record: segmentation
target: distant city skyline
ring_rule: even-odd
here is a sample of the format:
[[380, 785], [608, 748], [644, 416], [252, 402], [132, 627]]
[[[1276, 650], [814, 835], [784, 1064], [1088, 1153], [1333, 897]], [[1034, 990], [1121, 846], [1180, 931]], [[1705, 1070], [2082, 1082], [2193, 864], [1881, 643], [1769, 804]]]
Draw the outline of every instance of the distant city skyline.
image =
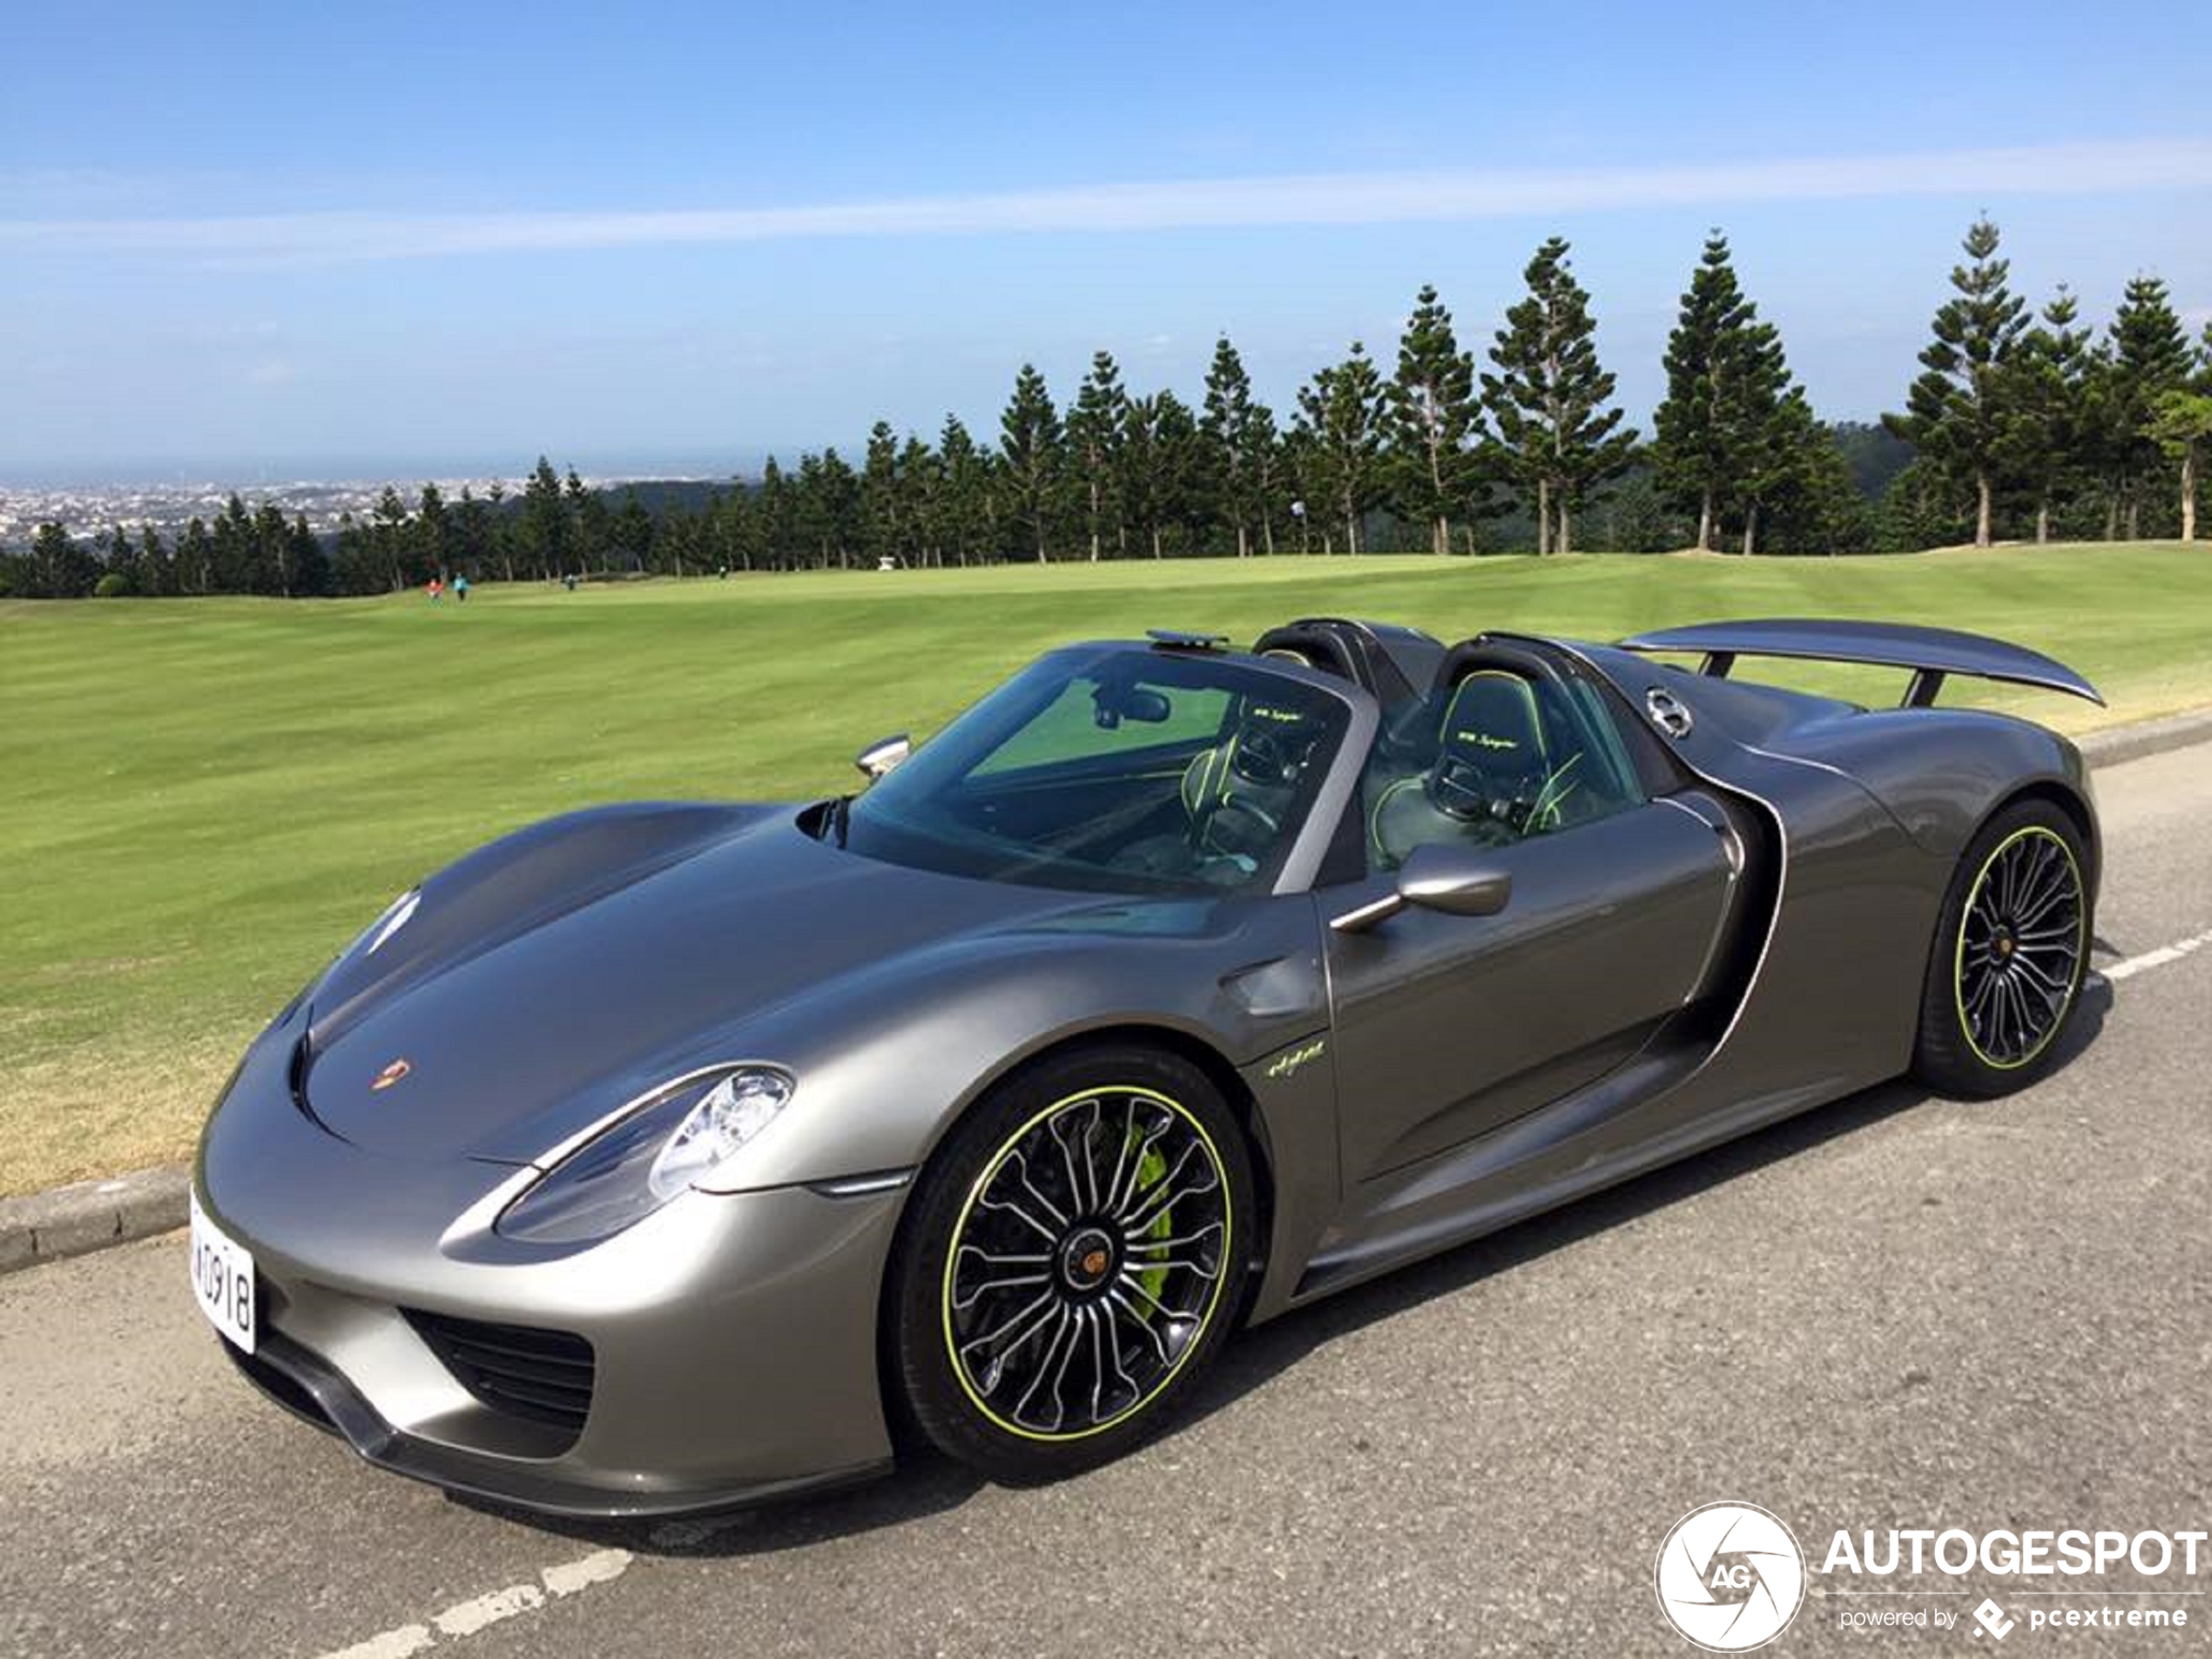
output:
[[[118, 457], [98, 462], [0, 469], [0, 494], [138, 488], [180, 489], [198, 485], [247, 493], [291, 485], [395, 484], [405, 492], [425, 482], [482, 487], [496, 478], [512, 489], [526, 479], [541, 451], [489, 455], [448, 451], [368, 455]], [[563, 473], [572, 468], [590, 482], [753, 479], [770, 452], [686, 449], [645, 450], [573, 455], [543, 453]]]
[[1366, 29], [1325, 6], [1119, 8], [1108, 25], [980, 6], [759, 15], [689, 4], [638, 15], [556, 5], [511, 19], [462, 10], [30, 12], [10, 24], [19, 62], [80, 65], [83, 74], [26, 77], [0, 111], [0, 482], [19, 485], [515, 474], [542, 453], [590, 473], [722, 476], [827, 444], [854, 453], [875, 418], [932, 437], [948, 411], [988, 437], [1020, 363], [1035, 361], [1063, 404], [1096, 348], [1115, 352], [1131, 386], [1195, 395], [1217, 332], [1238, 342], [1261, 394], [1286, 416], [1301, 381], [1359, 338], [1387, 370], [1414, 289], [1433, 281], [1480, 354], [1544, 235], [1568, 235], [1629, 418], [1646, 428], [1676, 301], [1709, 226], [1719, 226], [1822, 415], [1867, 421], [1899, 404], [1967, 220], [1985, 208], [2003, 226], [2016, 289], [2039, 306], [2062, 280], [2101, 321], [2131, 275], [2161, 274], [2194, 332], [2212, 317], [2212, 115], [2165, 86], [2163, 67], [2212, 62], [2212, 14], [2172, 5], [1885, 7], [1804, 15], [1742, 3], [1678, 16], [1604, 5], [1484, 8]]

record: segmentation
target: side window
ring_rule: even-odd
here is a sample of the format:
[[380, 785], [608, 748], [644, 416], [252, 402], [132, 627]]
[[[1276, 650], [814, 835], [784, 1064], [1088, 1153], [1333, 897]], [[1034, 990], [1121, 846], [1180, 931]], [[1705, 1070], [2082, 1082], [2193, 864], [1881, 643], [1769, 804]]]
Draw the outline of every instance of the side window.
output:
[[1578, 681], [1534, 677], [1509, 668], [1483, 666], [1430, 698], [1395, 744], [1378, 745], [1364, 791], [1370, 871], [1393, 870], [1415, 846], [1434, 842], [1505, 846], [1534, 836], [1562, 833], [1640, 805], [1646, 798], [1617, 731], [1596, 690]]

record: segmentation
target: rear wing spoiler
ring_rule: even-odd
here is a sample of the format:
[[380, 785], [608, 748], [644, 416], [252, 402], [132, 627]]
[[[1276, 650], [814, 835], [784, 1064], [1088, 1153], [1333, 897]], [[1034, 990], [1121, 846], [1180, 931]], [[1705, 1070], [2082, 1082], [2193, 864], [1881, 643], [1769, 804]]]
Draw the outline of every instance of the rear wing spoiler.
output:
[[1910, 625], [1837, 620], [1765, 619], [1713, 623], [1643, 632], [1619, 642], [1623, 649], [1639, 652], [1701, 654], [1700, 673], [1725, 678], [1739, 657], [1810, 659], [1912, 670], [1903, 707], [1932, 705], [1946, 676], [1953, 674], [2028, 685], [2069, 694], [2103, 706], [2105, 699], [2087, 679], [2047, 656], [1999, 640], [1963, 631]]

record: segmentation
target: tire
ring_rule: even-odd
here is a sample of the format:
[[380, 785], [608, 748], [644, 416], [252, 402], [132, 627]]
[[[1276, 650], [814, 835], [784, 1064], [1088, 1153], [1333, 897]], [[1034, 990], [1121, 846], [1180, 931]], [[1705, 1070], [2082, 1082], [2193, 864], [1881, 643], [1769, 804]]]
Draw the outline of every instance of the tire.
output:
[[1256, 1247], [1254, 1188], [1245, 1134], [1219, 1093], [1195, 1065], [1159, 1049], [1116, 1043], [1054, 1056], [991, 1091], [956, 1128], [926, 1170], [908, 1205], [889, 1277], [886, 1319], [897, 1386], [914, 1424], [939, 1449], [1002, 1484], [1035, 1485], [1075, 1474], [1121, 1456], [1157, 1432], [1213, 1360], [1241, 1310]]
[[2055, 1062], [2065, 1028], [2077, 1009], [2090, 953], [2093, 920], [2082, 838], [2071, 817], [2047, 802], [2029, 799], [1995, 813], [1968, 845], [1946, 894], [1925, 978], [1914, 1063], [1917, 1077], [1939, 1094], [1987, 1099], [2027, 1087], [2045, 1075]]

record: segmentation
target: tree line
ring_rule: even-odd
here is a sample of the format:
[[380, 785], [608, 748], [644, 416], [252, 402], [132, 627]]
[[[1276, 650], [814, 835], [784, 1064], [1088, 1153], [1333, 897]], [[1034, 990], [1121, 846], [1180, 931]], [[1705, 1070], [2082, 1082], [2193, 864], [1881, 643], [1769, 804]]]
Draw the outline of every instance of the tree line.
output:
[[1970, 516], [1975, 544], [1990, 545], [2001, 523], [2046, 542], [2061, 520], [2077, 529], [2095, 523], [2105, 540], [2141, 534], [2148, 515], [2195, 540], [2198, 476], [2212, 432], [2212, 323], [2192, 345], [2162, 280], [2144, 274], [2130, 280], [2104, 334], [2080, 325], [2078, 299], [2062, 285], [2037, 314], [2012, 288], [1997, 226], [1984, 218], [1971, 226], [1961, 246], [1966, 260], [1951, 272], [1952, 297], [1938, 310], [1905, 411], [1885, 417], [1891, 430], [1914, 446], [1919, 459], [1899, 482], [1927, 529], [1943, 535]]
[[[521, 490], [384, 492], [373, 511], [327, 534], [235, 496], [212, 522], [73, 539], [57, 524], [41, 525], [29, 550], [0, 556], [0, 595], [367, 593], [416, 585], [441, 574], [513, 579], [1082, 559], [1414, 550], [1727, 549], [1746, 554], [1885, 551], [2015, 535], [2195, 533], [2196, 482], [2212, 432], [2212, 326], [2192, 344], [2161, 280], [2134, 279], [2102, 334], [2080, 323], [2078, 300], [2063, 287], [2034, 314], [2012, 290], [1995, 225], [1973, 224], [1905, 401], [1878, 432], [1818, 420], [1774, 327], [1742, 290], [1724, 235], [1709, 235], [1664, 352], [1665, 391], [1648, 439], [1628, 425], [1596, 347], [1595, 315], [1562, 238], [1543, 242], [1479, 362], [1433, 286], [1420, 289], [1387, 367], [1358, 341], [1298, 389], [1285, 419], [1259, 399], [1232, 341], [1219, 339], [1195, 406], [1169, 389], [1134, 393], [1104, 350], [1063, 406], [1033, 364], [1021, 367], [994, 436], [948, 415], [933, 442], [876, 421], [855, 462], [831, 446], [699, 495], [651, 506], [634, 486], [615, 497], [541, 459]], [[1853, 475], [1885, 435], [1911, 456], [1873, 501]]]

